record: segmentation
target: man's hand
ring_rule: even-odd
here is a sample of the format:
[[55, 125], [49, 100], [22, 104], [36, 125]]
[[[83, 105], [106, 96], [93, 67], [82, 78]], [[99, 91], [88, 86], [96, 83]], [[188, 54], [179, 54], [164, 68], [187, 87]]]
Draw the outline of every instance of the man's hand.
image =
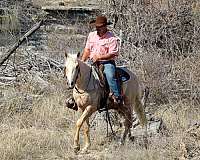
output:
[[90, 52], [90, 50], [88, 49], [84, 49], [84, 52], [83, 52], [81, 60], [84, 61], [85, 61], [89, 58]]
[[100, 60], [100, 56], [97, 54], [96, 54], [92, 57], [93, 63], [95, 63]]

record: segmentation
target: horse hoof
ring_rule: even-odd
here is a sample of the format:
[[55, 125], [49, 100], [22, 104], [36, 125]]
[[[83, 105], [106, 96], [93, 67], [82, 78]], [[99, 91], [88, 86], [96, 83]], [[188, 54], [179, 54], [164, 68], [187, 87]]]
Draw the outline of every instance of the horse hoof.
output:
[[86, 154], [88, 153], [88, 148], [89, 150], [90, 145], [86, 145], [81, 151], [81, 153]]
[[89, 152], [87, 148], [83, 148], [81, 151], [81, 154], [88, 154]]
[[78, 153], [79, 150], [80, 152], [80, 146], [75, 146], [74, 149], [74, 153]]
[[135, 141], [135, 137], [134, 136], [130, 136], [129, 139], [129, 141], [134, 142]]
[[123, 146], [125, 144], [123, 140], [122, 139], [119, 143], [120, 146]]

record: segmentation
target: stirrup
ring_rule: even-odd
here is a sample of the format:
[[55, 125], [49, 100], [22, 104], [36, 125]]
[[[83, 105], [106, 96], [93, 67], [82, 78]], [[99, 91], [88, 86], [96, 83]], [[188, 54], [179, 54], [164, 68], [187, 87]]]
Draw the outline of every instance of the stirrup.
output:
[[121, 105], [123, 105], [123, 98], [119, 96], [120, 97], [115, 97], [114, 100], [114, 104]]
[[112, 92], [111, 94], [110, 92], [109, 97], [113, 102], [114, 104], [119, 105], [123, 105], [124, 101], [123, 102], [123, 97], [121, 96], [117, 97], [116, 98]]

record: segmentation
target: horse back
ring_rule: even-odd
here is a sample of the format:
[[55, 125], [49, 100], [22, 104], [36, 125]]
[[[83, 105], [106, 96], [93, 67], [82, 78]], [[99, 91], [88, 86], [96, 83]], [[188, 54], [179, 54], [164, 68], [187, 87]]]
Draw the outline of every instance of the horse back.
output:
[[142, 87], [140, 83], [139, 84], [139, 80], [135, 73], [130, 70], [126, 68], [123, 68], [123, 70], [130, 76], [128, 77], [129, 79], [123, 82], [122, 85], [122, 91], [125, 96], [131, 100], [135, 100], [133, 99], [137, 98], [141, 99], [142, 95]]

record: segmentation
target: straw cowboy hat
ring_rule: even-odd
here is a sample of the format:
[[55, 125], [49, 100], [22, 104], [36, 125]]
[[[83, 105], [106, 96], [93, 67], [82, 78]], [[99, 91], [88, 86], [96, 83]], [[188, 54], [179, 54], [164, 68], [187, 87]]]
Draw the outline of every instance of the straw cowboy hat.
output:
[[96, 20], [93, 20], [89, 22], [89, 25], [92, 26], [101, 27], [102, 26], [114, 24], [111, 22], [106, 20], [108, 19], [104, 16], [98, 16], [97, 15]]

